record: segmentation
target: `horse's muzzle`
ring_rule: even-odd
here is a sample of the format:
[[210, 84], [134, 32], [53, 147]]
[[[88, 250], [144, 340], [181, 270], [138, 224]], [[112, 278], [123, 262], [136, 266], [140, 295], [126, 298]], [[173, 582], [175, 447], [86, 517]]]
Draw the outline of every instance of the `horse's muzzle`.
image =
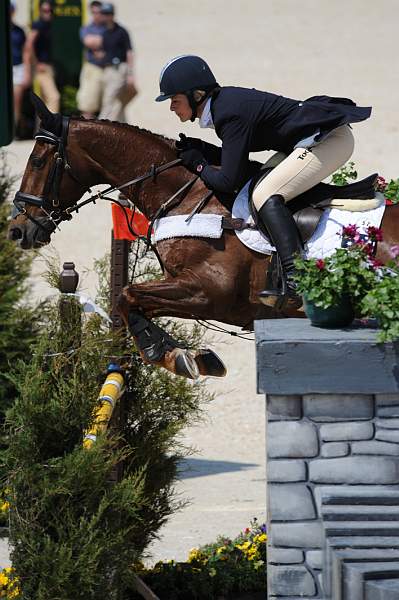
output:
[[23, 238], [23, 234], [22, 227], [18, 225], [13, 225], [15, 226], [10, 226], [8, 233], [8, 239], [13, 241], [17, 241], [22, 239]]
[[8, 239], [17, 243], [23, 249], [29, 249], [33, 247], [33, 241], [30, 241], [27, 236], [27, 233], [25, 224], [15, 224], [10, 226], [8, 232]]
[[43, 230], [32, 223], [28, 222], [29, 223], [12, 223], [9, 228], [8, 233], [8, 239], [18, 243], [22, 249], [40, 248], [46, 245], [50, 242], [50, 232], [48, 233]]

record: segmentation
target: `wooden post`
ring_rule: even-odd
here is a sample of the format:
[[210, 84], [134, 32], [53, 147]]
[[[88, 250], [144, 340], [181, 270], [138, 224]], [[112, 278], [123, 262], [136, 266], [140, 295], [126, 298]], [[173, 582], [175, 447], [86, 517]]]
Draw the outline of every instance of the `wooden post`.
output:
[[116, 330], [123, 326], [123, 322], [120, 316], [117, 312], [117, 300], [123, 289], [128, 284], [128, 260], [130, 244], [128, 240], [115, 240], [112, 230], [111, 257], [111, 317], [113, 324], [113, 329]]
[[[128, 270], [130, 243], [128, 240], [115, 240], [112, 230], [111, 257], [111, 317], [114, 331], [120, 329], [124, 325], [120, 316], [117, 312], [117, 304], [118, 298], [124, 288], [128, 283]], [[126, 390], [117, 404], [112, 418], [116, 427], [122, 429], [126, 421], [126, 405], [128, 394]], [[140, 578], [136, 575], [135, 580], [135, 587], [137, 592], [146, 600], [160, 600]], [[123, 475], [123, 464], [119, 463], [115, 469], [110, 473], [110, 480], [116, 482], [120, 481]], [[123, 201], [123, 197], [119, 196], [119, 201]]]
[[[112, 230], [111, 251], [111, 283], [110, 287], [111, 299], [111, 315], [113, 331], [116, 331], [125, 325], [117, 311], [117, 299], [128, 282], [128, 266], [130, 242], [126, 240], [116, 240]], [[115, 427], [120, 430], [124, 427], [126, 416], [126, 393], [124, 393], [117, 404], [112, 419]], [[116, 468], [111, 471], [110, 480], [116, 482], [121, 480], [123, 473], [123, 464], [118, 464]]]
[[59, 309], [61, 329], [63, 333], [62, 338], [63, 347], [67, 350], [71, 348], [78, 348], [81, 344], [81, 326], [82, 310], [78, 299], [73, 296], [66, 296], [66, 294], [75, 294], [79, 280], [79, 275], [75, 269], [75, 264], [72, 262], [64, 262], [62, 272], [60, 273], [59, 286], [61, 294], [58, 305]]

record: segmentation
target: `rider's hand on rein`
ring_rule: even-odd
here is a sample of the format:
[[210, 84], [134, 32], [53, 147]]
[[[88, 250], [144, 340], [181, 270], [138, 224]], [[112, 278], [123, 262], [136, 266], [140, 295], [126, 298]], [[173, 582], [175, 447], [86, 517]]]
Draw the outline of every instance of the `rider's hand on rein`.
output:
[[191, 149], [195, 149], [200, 151], [200, 152], [204, 153], [204, 141], [198, 138], [188, 137], [183, 133], [179, 133], [180, 140], [175, 141], [175, 147], [179, 152]]
[[182, 161], [183, 166], [184, 166], [190, 171], [195, 174], [200, 173], [204, 167], [208, 164], [201, 151], [191, 148], [192, 149], [183, 150], [179, 152], [179, 157]]

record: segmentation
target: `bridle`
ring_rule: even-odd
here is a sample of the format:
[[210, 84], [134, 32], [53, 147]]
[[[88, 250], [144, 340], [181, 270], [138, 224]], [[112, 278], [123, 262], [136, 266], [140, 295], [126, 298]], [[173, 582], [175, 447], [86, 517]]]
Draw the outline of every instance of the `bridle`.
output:
[[[68, 161], [66, 150], [69, 127], [69, 117], [62, 117], [62, 126], [61, 135], [59, 136], [41, 127], [35, 136], [35, 140], [41, 140], [57, 147], [54, 156], [54, 160], [45, 184], [42, 197], [26, 193], [18, 189], [13, 200], [14, 208], [12, 215], [13, 219], [19, 214], [23, 214], [37, 226], [48, 234], [51, 234], [57, 227], [60, 222], [71, 218], [64, 210], [60, 209], [59, 196], [60, 186], [64, 172], [66, 172], [80, 185], [85, 188], [79, 180], [74, 175]], [[40, 208], [45, 214], [51, 224], [48, 228], [39, 220], [28, 213], [26, 209], [26, 205], [34, 206]], [[86, 191], [90, 190], [86, 186]]]
[[[137, 185], [149, 179], [155, 183], [158, 175], [164, 171], [182, 163], [180, 158], [159, 166], [152, 165], [148, 172], [121, 185], [109, 187], [65, 209], [61, 208], [59, 199], [60, 187], [65, 172], [84, 189], [84, 193], [91, 192], [91, 188], [86, 186], [74, 175], [67, 156], [67, 142], [70, 118], [62, 116], [62, 128], [60, 137], [41, 127], [35, 136], [35, 140], [41, 140], [57, 147], [54, 156], [54, 160], [45, 184], [42, 197], [17, 190], [13, 201], [14, 207], [12, 214], [13, 219], [21, 213], [49, 236], [57, 229], [60, 222], [72, 219], [72, 213], [78, 212], [81, 207], [101, 199], [116, 203], [123, 209], [130, 232], [137, 237], [142, 237], [133, 231], [131, 222], [128, 217], [124, 205], [113, 198], [109, 198], [105, 195], [117, 191], [121, 191], [127, 187]], [[199, 177], [195, 176], [187, 182], [170, 198], [159, 207], [154, 214], [149, 216], [150, 225], [149, 232], [151, 231], [154, 221], [162, 216], [173, 206], [180, 203]], [[40, 208], [47, 217], [47, 223], [42, 222], [27, 212], [26, 205]], [[206, 200], [211, 196], [207, 193]], [[204, 204], [204, 199], [201, 204], [201, 209]], [[146, 239], [148, 244], [149, 234]]]

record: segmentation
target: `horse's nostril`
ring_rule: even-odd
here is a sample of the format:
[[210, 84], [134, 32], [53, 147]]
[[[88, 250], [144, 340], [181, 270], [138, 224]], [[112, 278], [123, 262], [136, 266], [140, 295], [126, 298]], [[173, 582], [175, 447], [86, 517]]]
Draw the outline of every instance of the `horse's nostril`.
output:
[[23, 235], [23, 234], [20, 228], [16, 227], [15, 227], [10, 230], [10, 235], [11, 239], [16, 241], [17, 240], [22, 239]]

